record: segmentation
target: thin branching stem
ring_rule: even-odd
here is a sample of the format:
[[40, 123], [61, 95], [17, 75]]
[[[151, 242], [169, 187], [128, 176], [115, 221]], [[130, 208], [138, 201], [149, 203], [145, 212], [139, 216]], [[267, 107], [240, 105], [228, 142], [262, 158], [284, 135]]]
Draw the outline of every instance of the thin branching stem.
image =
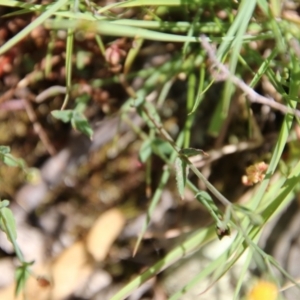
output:
[[160, 133], [172, 146], [181, 158], [184, 159], [191, 169], [199, 179], [203, 181], [206, 186], [211, 192], [224, 206], [229, 206], [233, 204], [217, 190], [205, 177], [192, 163], [186, 156], [180, 154], [179, 152], [180, 150], [172, 138], [159, 122], [153, 118], [145, 106], [143, 106], [143, 110], [149, 119], [154, 125]]
[[229, 80], [233, 83], [244, 92], [249, 100], [254, 103], [259, 103], [268, 106], [285, 114], [290, 113], [296, 116], [300, 117], [300, 111], [296, 109], [293, 109], [282, 104], [277, 102], [273, 99], [265, 97], [259, 94], [255, 91], [241, 79], [231, 73], [227, 67], [217, 59], [216, 52], [214, 48], [210, 44], [207, 37], [205, 35], [201, 35], [201, 42], [202, 46], [206, 51], [209, 58], [213, 64], [213, 67], [217, 69], [218, 75], [216, 79]]

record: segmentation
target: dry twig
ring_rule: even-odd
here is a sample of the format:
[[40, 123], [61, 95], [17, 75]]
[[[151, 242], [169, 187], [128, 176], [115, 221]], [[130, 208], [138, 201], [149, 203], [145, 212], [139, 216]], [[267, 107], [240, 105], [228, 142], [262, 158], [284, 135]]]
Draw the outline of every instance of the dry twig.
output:
[[29, 100], [25, 99], [23, 100], [24, 102], [25, 108], [28, 116], [33, 125], [35, 131], [38, 135], [49, 154], [52, 156], [56, 154], [56, 150], [55, 148], [50, 141], [50, 140], [46, 132], [43, 128], [39, 121]]
[[209, 44], [208, 39], [205, 35], [201, 35], [201, 41], [202, 47], [206, 50], [209, 58], [213, 64], [218, 70], [218, 76], [224, 80], [229, 79], [238, 87], [243, 91], [244, 91], [247, 97], [250, 101], [254, 103], [258, 103], [269, 106], [274, 109], [280, 111], [285, 114], [290, 113], [299, 117], [300, 117], [300, 111], [295, 109], [290, 108], [282, 104], [261, 95], [256, 92], [243, 81], [236, 76], [230, 73], [227, 67], [218, 60], [215, 54], [215, 51], [211, 45]]

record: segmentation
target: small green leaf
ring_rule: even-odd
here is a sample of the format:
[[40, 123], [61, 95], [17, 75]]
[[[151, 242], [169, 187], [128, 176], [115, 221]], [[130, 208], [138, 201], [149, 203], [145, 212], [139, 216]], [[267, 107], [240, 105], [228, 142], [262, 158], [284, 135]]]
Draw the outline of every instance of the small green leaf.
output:
[[166, 155], [170, 155], [173, 151], [173, 149], [171, 145], [167, 142], [161, 139], [157, 138], [154, 138], [151, 143], [154, 154], [155, 153], [160, 156], [162, 154], [166, 156]]
[[200, 198], [208, 202], [213, 202], [213, 200], [211, 196], [208, 192], [204, 191], [199, 191], [196, 195], [196, 197], [195, 195], [196, 199], [199, 201], [199, 199], [197, 199], [198, 198]]
[[181, 152], [179, 153], [188, 157], [198, 155], [202, 154], [201, 155], [209, 156], [208, 155], [208, 154], [204, 152], [204, 151], [200, 149], [190, 148], [185, 148], [178, 151]]
[[5, 232], [7, 236], [8, 240], [12, 242], [16, 240], [17, 236], [16, 225], [14, 217], [12, 212], [9, 208], [5, 207], [2, 207], [0, 211], [0, 226], [1, 230]]
[[73, 116], [73, 110], [55, 110], [51, 112], [52, 116], [57, 119], [63, 121], [65, 123], [70, 122]]
[[16, 285], [15, 294], [18, 295], [24, 288], [26, 282], [30, 274], [29, 267], [30, 266], [26, 263], [21, 266], [17, 268], [16, 273]]
[[208, 192], [204, 191], [199, 191], [196, 195], [195, 197], [200, 203], [206, 207], [209, 207], [211, 211], [215, 213], [215, 214], [219, 214], [218, 209], [210, 194]]
[[4, 207], [5, 207], [9, 206], [10, 202], [9, 200], [4, 200], [0, 201], [0, 209]]
[[261, 226], [264, 222], [263, 217], [261, 215], [254, 212], [248, 208], [245, 207], [241, 205], [235, 205], [235, 206], [239, 211], [248, 216], [251, 223], [255, 226]]
[[262, 226], [260, 225], [264, 224], [264, 220], [262, 216], [258, 214], [253, 213], [252, 215], [249, 215], [250, 221], [254, 226]]
[[8, 146], [0, 146], [0, 154], [4, 154], [3, 155], [10, 153], [10, 147]]
[[23, 160], [19, 158], [15, 158], [14, 156], [9, 153], [4, 155], [3, 154], [2, 159], [3, 161], [6, 165], [14, 167], [19, 167], [24, 168], [25, 166], [25, 164]]
[[75, 99], [76, 106], [74, 110], [75, 111], [81, 113], [83, 113], [87, 106], [88, 102], [90, 99], [90, 95], [88, 94], [84, 94], [80, 96]]
[[186, 183], [187, 177], [187, 164], [179, 157], [177, 157], [175, 161], [176, 179], [177, 183], [177, 187], [180, 195], [183, 200], [184, 198], [184, 191]]
[[153, 142], [149, 139], [145, 140], [147, 141], [144, 141], [140, 149], [139, 153], [139, 157], [141, 162], [145, 163], [151, 154], [152, 153], [151, 142]]
[[78, 112], [74, 112], [73, 117], [71, 120], [71, 121], [73, 128], [85, 134], [90, 138], [92, 138], [93, 132], [93, 130], [88, 122], [88, 121], [84, 115]]

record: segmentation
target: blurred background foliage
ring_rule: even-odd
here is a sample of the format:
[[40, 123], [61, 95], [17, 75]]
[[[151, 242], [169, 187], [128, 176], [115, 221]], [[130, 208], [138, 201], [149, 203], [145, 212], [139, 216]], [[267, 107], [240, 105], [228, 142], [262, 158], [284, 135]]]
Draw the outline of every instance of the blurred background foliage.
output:
[[[298, 257], [299, 171], [299, 111], [295, 111], [299, 97], [299, 23], [299, 3], [290, 0], [224, 1], [186, 0], [150, 1], [146, 0], [116, 1], [0, 1], [0, 144], [9, 146], [14, 157], [23, 159], [27, 167], [0, 165], [1, 199], [8, 199], [15, 219], [18, 237], [17, 241], [26, 262], [34, 261], [27, 284], [23, 283], [20, 299], [148, 299], [256, 299], [265, 294], [264, 299], [296, 299], [299, 295], [295, 280], [300, 274], [295, 265]], [[19, 263], [15, 260], [16, 250], [1, 234], [0, 239], [0, 270], [8, 275], [0, 282], [0, 299], [14, 299], [14, 272]], [[209, 51], [232, 75], [223, 77], [209, 55]], [[260, 175], [258, 182], [248, 181], [253, 170]], [[274, 283], [261, 284], [262, 290], [250, 290], [261, 280]], [[252, 93], [241, 89], [236, 81], [246, 84]], [[208, 38], [209, 49], [203, 44], [202, 35]], [[271, 102], [260, 103], [258, 94]], [[289, 284], [293, 287], [279, 294], [280, 288], [285, 289]], [[271, 101], [281, 104], [278, 110]], [[244, 185], [242, 175], [248, 175]], [[191, 163], [188, 173], [184, 167]], [[21, 272], [21, 280], [28, 275]]]

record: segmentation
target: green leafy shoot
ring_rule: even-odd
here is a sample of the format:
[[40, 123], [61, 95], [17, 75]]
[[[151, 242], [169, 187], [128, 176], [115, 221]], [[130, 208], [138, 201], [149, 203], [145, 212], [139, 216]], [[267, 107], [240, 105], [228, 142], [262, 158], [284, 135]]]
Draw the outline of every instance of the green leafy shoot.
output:
[[34, 263], [33, 262], [29, 263], [24, 263], [16, 269], [16, 282], [15, 295], [17, 296], [24, 288], [25, 284], [27, 280], [30, 275], [30, 271], [29, 267]]
[[70, 110], [55, 110], [51, 112], [52, 116], [57, 119], [60, 120], [65, 123], [69, 123], [70, 122], [73, 128], [86, 135], [90, 138], [92, 139], [93, 134], [93, 130], [87, 119], [84, 115], [84, 111], [90, 98], [89, 94], [84, 94], [80, 96], [75, 100], [76, 105], [74, 109], [73, 110], [69, 109]]
[[10, 151], [11, 151], [9, 146], [0, 146], [0, 154], [4, 155], [10, 153]]
[[14, 157], [10, 152], [10, 147], [6, 146], [0, 146], [0, 160], [2, 160], [4, 164], [8, 165], [6, 166], [18, 167], [22, 168], [24, 171], [26, 167], [26, 165], [23, 159]]
[[12, 243], [14, 243], [17, 237], [16, 225], [14, 217], [12, 212], [8, 207], [4, 206], [5, 207], [2, 206], [0, 210], [0, 228], [6, 235], [8, 240]]
[[26, 281], [30, 273], [29, 267], [34, 263], [32, 262], [25, 262], [23, 256], [19, 247], [16, 241], [17, 237], [16, 222], [13, 213], [9, 207], [8, 209], [9, 201], [7, 200], [2, 200], [0, 203], [0, 229], [6, 234], [7, 238], [12, 244], [19, 260], [23, 264], [17, 268], [16, 273], [16, 287], [15, 294], [18, 295], [23, 289]]
[[55, 110], [51, 112], [52, 116], [57, 119], [60, 120], [65, 123], [71, 122], [71, 120], [73, 116], [73, 110]]
[[143, 163], [145, 163], [150, 156], [152, 152], [151, 143], [151, 141], [152, 140], [148, 139], [144, 141], [140, 149], [139, 154], [140, 161]]
[[83, 114], [76, 111], [75, 111], [72, 116], [71, 123], [73, 128], [83, 133], [89, 137], [90, 138], [92, 138], [93, 132], [93, 130], [90, 125], [88, 121], [84, 115]]

